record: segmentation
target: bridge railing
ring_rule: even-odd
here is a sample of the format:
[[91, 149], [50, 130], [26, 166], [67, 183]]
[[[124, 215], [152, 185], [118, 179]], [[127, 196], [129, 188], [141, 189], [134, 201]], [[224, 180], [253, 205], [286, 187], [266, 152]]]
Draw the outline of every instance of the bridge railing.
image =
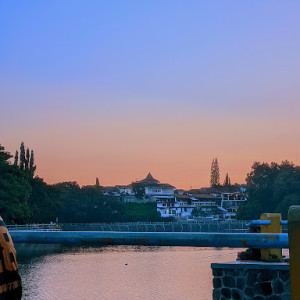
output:
[[51, 224], [34, 224], [16, 225], [18, 224], [12, 225], [6, 225], [7, 229], [10, 231], [30, 230], [35, 231], [61, 231], [61, 229], [59, 225], [49, 223]]

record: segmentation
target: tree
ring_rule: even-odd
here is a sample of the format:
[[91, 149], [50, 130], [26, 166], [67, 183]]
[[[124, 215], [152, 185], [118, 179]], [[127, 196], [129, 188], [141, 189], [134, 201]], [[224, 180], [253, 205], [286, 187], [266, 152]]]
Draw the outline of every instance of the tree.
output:
[[30, 154], [29, 149], [28, 147], [26, 151], [25, 164], [25, 171], [28, 172], [29, 172], [29, 168]]
[[26, 161], [25, 155], [25, 151], [24, 142], [21, 142], [20, 151], [20, 169], [23, 170], [24, 170], [25, 164], [25, 159]]
[[10, 164], [9, 160], [12, 156], [8, 152], [4, 151], [4, 147], [0, 146], [0, 214], [6, 222], [11, 223], [12, 221], [18, 223], [22, 223], [27, 221], [30, 214], [30, 209], [27, 202], [28, 198], [30, 194], [31, 190], [28, 177], [25, 172], [21, 170], [16, 166]]
[[217, 158], [214, 158], [211, 165], [211, 173], [210, 180], [210, 184], [212, 187], [219, 186], [220, 184], [220, 180], [219, 167]]
[[98, 190], [94, 187], [84, 187], [80, 188], [76, 182], [65, 182], [54, 185], [61, 193], [60, 197], [62, 205], [58, 212], [58, 217], [61, 222], [110, 222], [120, 220], [122, 217], [123, 207], [121, 202], [114, 197], [107, 196], [103, 195], [102, 191]]
[[246, 188], [248, 195], [248, 201], [240, 209], [238, 213], [238, 218], [243, 219], [259, 218], [260, 214], [269, 212], [270, 213], [274, 212], [281, 213], [284, 218], [286, 218], [289, 206], [295, 204], [300, 206], [300, 167], [293, 164], [287, 161], [284, 161], [280, 164], [273, 162], [269, 164], [265, 163], [254, 162], [251, 172], [247, 176], [246, 180], [247, 184]]
[[96, 189], [99, 190], [100, 189], [100, 185], [99, 180], [100, 179], [96, 178]]
[[17, 166], [18, 164], [18, 151], [16, 150], [14, 158], [14, 165]]
[[[29, 177], [29, 178], [33, 178], [35, 173], [36, 167], [34, 164], [34, 152], [28, 148], [26, 150], [26, 154], [25, 151], [25, 147], [24, 142], [21, 142], [20, 149], [20, 159], [19, 166], [21, 170], [25, 170], [25, 171]], [[15, 165], [18, 165], [18, 151], [16, 151], [14, 162]]]
[[62, 206], [61, 195], [61, 191], [54, 185], [49, 185], [44, 182], [42, 178], [36, 177], [31, 179], [31, 183], [32, 191], [28, 201], [31, 211], [30, 221], [36, 223], [48, 223], [55, 220], [58, 215], [58, 211]]
[[229, 176], [227, 172], [226, 174], [223, 186], [227, 187], [231, 186], [231, 181]]
[[145, 188], [143, 184], [139, 182], [132, 182], [132, 188], [136, 198], [142, 200], [144, 198], [145, 194]]
[[31, 179], [32, 177], [33, 179], [34, 175], [36, 169], [36, 166], [34, 164], [34, 153], [32, 149], [31, 152], [29, 166], [29, 175]]

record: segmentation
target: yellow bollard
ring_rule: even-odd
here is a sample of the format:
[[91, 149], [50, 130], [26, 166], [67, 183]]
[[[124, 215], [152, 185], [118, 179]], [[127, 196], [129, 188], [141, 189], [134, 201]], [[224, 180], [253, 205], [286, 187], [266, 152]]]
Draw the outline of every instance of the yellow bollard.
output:
[[[281, 214], [279, 213], [265, 213], [261, 215], [260, 220], [270, 220], [272, 224], [268, 225], [261, 225], [260, 227], [261, 229], [261, 233], [282, 233], [282, 228], [280, 223], [281, 221]], [[282, 259], [282, 250], [280, 249], [261, 249], [261, 257], [262, 261], [275, 262], [281, 261]]]
[[290, 272], [291, 294], [291, 300], [300, 300], [300, 206], [290, 206], [288, 214], [288, 231], [289, 243], [290, 265]]

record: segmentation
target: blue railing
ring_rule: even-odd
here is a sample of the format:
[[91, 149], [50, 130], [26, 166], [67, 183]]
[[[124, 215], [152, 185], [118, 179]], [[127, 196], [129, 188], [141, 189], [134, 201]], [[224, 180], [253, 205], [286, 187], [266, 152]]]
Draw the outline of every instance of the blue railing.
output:
[[86, 231], [34, 231], [29, 230], [27, 231], [10, 231], [14, 243], [63, 244], [86, 244], [109, 245], [135, 245], [158, 246], [181, 246], [204, 247], [221, 247], [244, 248], [248, 247], [259, 248], [288, 248], [288, 234], [242, 233], [200, 233], [178, 232], [108, 232]]
[[[254, 220], [253, 222], [252, 220], [250, 224], [257, 225], [271, 225], [271, 221], [265, 220]], [[286, 220], [282, 220], [281, 222], [280, 220], [280, 225], [287, 225], [288, 223], [288, 221]]]

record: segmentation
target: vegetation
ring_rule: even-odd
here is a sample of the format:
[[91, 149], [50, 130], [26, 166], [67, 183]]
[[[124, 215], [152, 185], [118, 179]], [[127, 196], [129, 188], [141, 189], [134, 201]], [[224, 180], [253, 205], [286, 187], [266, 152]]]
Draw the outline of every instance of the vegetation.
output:
[[138, 221], [146, 221], [144, 222], [153, 221], [151, 222], [158, 221], [168, 221], [170, 221], [165, 218], [161, 218], [160, 214], [161, 213], [157, 212], [156, 203], [124, 203], [124, 212], [123, 221], [133, 222]]
[[123, 215], [123, 206], [121, 202], [113, 197], [103, 195], [102, 191], [96, 187], [84, 187], [80, 188], [76, 182], [65, 182], [54, 185], [61, 194], [60, 200], [61, 202], [61, 208], [59, 209], [57, 214], [60, 222], [110, 222], [119, 221]]
[[213, 187], [219, 186], [220, 184], [220, 180], [219, 167], [217, 158], [213, 159], [211, 166], [210, 184]]
[[145, 196], [145, 188], [143, 184], [138, 182], [132, 182], [132, 186], [133, 190], [134, 193], [136, 198], [139, 199], [143, 199]]
[[25, 172], [21, 170], [15, 165], [10, 164], [9, 160], [12, 156], [0, 145], [0, 214], [6, 222], [13, 223], [15, 222], [18, 223], [26, 222], [30, 215], [30, 208], [27, 201], [29, 197], [31, 192], [31, 188], [30, 184], [29, 179]]
[[223, 186], [228, 187], [232, 186], [231, 185], [231, 181], [229, 176], [227, 172], [226, 175]]
[[300, 167], [293, 164], [287, 161], [284, 161], [280, 164], [272, 162], [271, 164], [255, 162], [250, 173], [248, 174], [246, 179], [247, 185], [248, 200], [246, 204], [239, 209], [238, 218], [241, 219], [258, 219], [263, 212], [275, 212], [282, 213], [282, 217], [286, 219], [288, 210], [291, 205], [300, 205]]
[[[94, 186], [81, 187], [75, 182], [64, 182], [52, 185], [45, 183], [42, 178], [34, 177], [36, 167], [34, 163], [34, 152], [27, 147], [26, 151], [23, 141], [20, 147], [20, 152], [16, 151], [12, 165], [10, 161], [12, 157], [0, 144], [0, 214], [7, 223], [24, 223], [28, 222], [43, 223], [55, 221], [58, 216], [60, 222], [104, 222], [127, 221], [169, 221], [165, 218], [162, 219], [156, 208], [156, 203], [123, 203], [115, 197], [104, 195], [98, 177]], [[300, 205], [300, 167], [284, 160], [280, 165], [274, 162], [270, 164], [255, 162], [246, 180], [247, 184], [248, 201], [239, 209], [238, 219], [256, 219], [264, 212], [280, 212], [285, 219], [290, 205]], [[223, 187], [219, 183], [219, 169], [217, 157], [212, 161], [211, 176], [211, 185], [215, 188], [236, 191], [237, 185], [231, 185], [230, 179], [227, 172]], [[133, 189], [137, 198], [141, 199], [145, 197], [145, 189], [143, 184], [133, 182]], [[200, 214], [200, 211], [193, 211], [194, 215]]]

